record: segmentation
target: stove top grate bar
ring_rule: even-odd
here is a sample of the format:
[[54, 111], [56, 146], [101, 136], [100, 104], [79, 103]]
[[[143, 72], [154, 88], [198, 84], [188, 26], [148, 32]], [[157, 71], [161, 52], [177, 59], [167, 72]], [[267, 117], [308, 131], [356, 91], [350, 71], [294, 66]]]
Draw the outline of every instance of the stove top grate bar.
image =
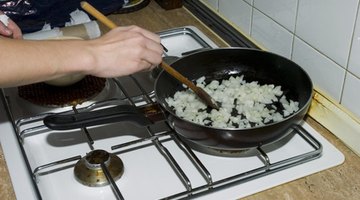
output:
[[188, 191], [192, 191], [192, 185], [189, 178], [187, 176], [169, 151], [165, 146], [163, 146], [161, 142], [157, 139], [156, 139], [152, 141], [156, 144], [155, 145], [161, 153], [169, 162], [169, 163], [171, 166], [175, 171], [178, 177], [182, 182], [187, 190]]
[[20, 140], [22, 144], [23, 144], [26, 137], [33, 135], [35, 135], [36, 132], [38, 132], [37, 134], [41, 133], [42, 130], [44, 132], [49, 129], [44, 125], [40, 125], [38, 126], [34, 126], [30, 128], [25, 129], [19, 132], [18, 133], [19, 140]]
[[204, 165], [200, 160], [195, 154], [191, 148], [183, 142], [181, 140], [177, 135], [173, 134], [171, 136], [175, 142], [185, 153], [190, 160], [195, 166], [199, 171], [203, 177], [206, 181], [208, 185], [212, 185], [213, 183], [212, 176]]
[[105, 175], [108, 182], [109, 182], [112, 189], [117, 200], [124, 200], [124, 198], [116, 184], [109, 171], [108, 170], [107, 165], [106, 167], [104, 163], [101, 163], [101, 168], [103, 171]]
[[88, 145], [91, 150], [94, 150], [94, 145], [93, 147], [94, 141], [89, 132], [87, 128], [85, 127], [86, 128], [82, 128], [82, 132], [85, 136], [87, 139], [87, 143]]
[[[192, 185], [189, 178], [187, 176], [184, 172], [183, 170], [174, 158], [170, 152], [162, 143], [158, 138], [158, 137], [152, 140], [152, 141], [163, 156], [164, 156], [171, 166], [175, 171], [178, 177], [182, 182], [187, 190], [187, 191], [191, 191], [192, 189]], [[158, 136], [151, 130], [150, 126], [147, 126], [146, 128], [150, 136], [150, 137]]]
[[148, 141], [152, 141], [156, 139], [157, 139], [170, 135], [172, 131], [163, 131], [165, 132], [158, 133], [155, 135], [149, 137], [133, 140], [128, 142], [115, 145], [114, 144], [111, 148], [111, 150], [114, 150], [126, 147], [137, 144]]
[[154, 104], [155, 102], [153, 100], [146, 91], [141, 85], [140, 83], [134, 76], [130, 75], [131, 79], [133, 80], [136, 85], [140, 90], [142, 94], [142, 96], [143, 96], [146, 103], [147, 104]]
[[[61, 160], [56, 161], [43, 165], [39, 166], [35, 168], [32, 174], [33, 178], [37, 184], [39, 181], [39, 176], [41, 176], [56, 172], [66, 168], [68, 167], [60, 167], [61, 164], [61, 166], [65, 164], [80, 160], [82, 158], [79, 154], [78, 156], [76, 156], [68, 158]], [[46, 169], [50, 169], [48, 168], [53, 168], [47, 171], [43, 171]], [[56, 168], [54, 167], [58, 167], [59, 168]]]
[[118, 86], [125, 96], [124, 100], [125, 99], [129, 101], [131, 105], [136, 106], [136, 103], [131, 96], [126, 90], [125, 88], [118, 79], [113, 79], [113, 80], [117, 86]]
[[[259, 158], [264, 162], [264, 166], [254, 169], [219, 180], [213, 182], [213, 183], [196, 187], [189, 191], [185, 191], [163, 198], [164, 199], [174, 199], [193, 198], [211, 193], [223, 189], [236, 185], [240, 184], [278, 172], [310, 161], [315, 159], [321, 156], [322, 150], [322, 146], [320, 142], [313, 137], [304, 129], [300, 126], [294, 126], [294, 134], [300, 135], [308, 144], [314, 148], [314, 150], [286, 159], [273, 163], [271, 163], [268, 155], [263, 150], [259, 150], [261, 147], [258, 148]], [[190, 148], [189, 151], [193, 151]]]

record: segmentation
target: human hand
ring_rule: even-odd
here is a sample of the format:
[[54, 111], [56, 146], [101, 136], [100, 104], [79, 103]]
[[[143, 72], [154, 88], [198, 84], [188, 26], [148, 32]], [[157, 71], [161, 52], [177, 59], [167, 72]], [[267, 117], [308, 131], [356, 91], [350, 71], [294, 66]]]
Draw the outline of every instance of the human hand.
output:
[[[51, 40], [35, 40], [37, 41], [28, 40], [0, 39], [0, 51], [6, 59], [1, 59], [0, 62], [2, 67], [1, 70], [4, 76], [0, 76], [0, 87], [11, 87], [55, 79], [61, 77], [73, 74], [80, 74], [91, 75], [99, 77], [109, 78], [129, 75], [137, 72], [151, 69], [162, 61], [163, 48], [160, 43], [160, 37], [156, 34], [136, 26], [129, 26], [127, 27], [120, 27], [113, 29], [104, 35], [96, 39], [88, 40], [63, 40], [59, 41]], [[1, 23], [2, 30], [4, 30], [3, 24]]]
[[163, 48], [160, 43], [160, 37], [156, 34], [136, 26], [128, 26], [126, 27], [119, 27], [114, 29], [97, 39], [90, 41], [92, 54], [94, 55], [95, 59], [93, 68], [89, 69], [89, 73], [95, 76], [104, 77], [114, 77], [128, 75], [137, 72], [151, 69], [162, 61]]
[[20, 29], [14, 21], [13, 21], [5, 15], [4, 14], [4, 13], [0, 11], [0, 16], [3, 16], [0, 18], [4, 20], [0, 20], [0, 35], [2, 35], [6, 37], [10, 37], [16, 39], [21, 39], [22, 37], [22, 33]]

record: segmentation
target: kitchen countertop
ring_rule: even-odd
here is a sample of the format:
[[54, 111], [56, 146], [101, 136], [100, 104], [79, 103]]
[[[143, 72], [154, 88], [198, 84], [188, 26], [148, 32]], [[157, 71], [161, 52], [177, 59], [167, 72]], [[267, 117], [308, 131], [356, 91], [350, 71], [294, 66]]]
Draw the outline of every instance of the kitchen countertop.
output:
[[[306, 199], [311, 200], [326, 199], [330, 200], [335, 199], [341, 199], [354, 200], [360, 199], [360, 158], [346, 146], [340, 140], [310, 117], [308, 116], [304, 119], [317, 131], [345, 155], [345, 162], [338, 166], [332, 168], [270, 189], [244, 198], [245, 200], [280, 199]], [[150, 30], [156, 32], [171, 28], [190, 25], [195, 26], [201, 30], [206, 35], [212, 39], [218, 46], [223, 47], [228, 46], [220, 38], [190, 14], [186, 9], [182, 8], [167, 11], [163, 9], [153, 0], [147, 7], [138, 11], [132, 13], [115, 15], [108, 16], [119, 25], [128, 25], [135, 24]], [[13, 190], [6, 166], [6, 162], [0, 144], [0, 200], [16, 200]], [[100, 28], [106, 32], [107, 28], [100, 24]]]

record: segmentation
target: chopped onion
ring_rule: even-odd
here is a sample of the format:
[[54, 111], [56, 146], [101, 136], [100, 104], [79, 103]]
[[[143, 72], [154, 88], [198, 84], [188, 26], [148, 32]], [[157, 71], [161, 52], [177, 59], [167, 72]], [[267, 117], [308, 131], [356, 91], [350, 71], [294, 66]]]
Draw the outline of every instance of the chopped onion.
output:
[[173, 108], [176, 115], [182, 118], [195, 123], [207, 126], [219, 128], [249, 128], [266, 125], [267, 124], [280, 121], [299, 110], [299, 103], [296, 101], [288, 100], [280, 86], [276, 86], [272, 84], [267, 84], [261, 85], [256, 81], [246, 82], [243, 75], [237, 77], [232, 76], [228, 79], [220, 81], [214, 80], [207, 84], [205, 82], [205, 77], [201, 77], [196, 80], [196, 85], [202, 88], [221, 105], [219, 110], [209, 108], [189, 89], [177, 92], [171, 97], [165, 99], [169, 106]]

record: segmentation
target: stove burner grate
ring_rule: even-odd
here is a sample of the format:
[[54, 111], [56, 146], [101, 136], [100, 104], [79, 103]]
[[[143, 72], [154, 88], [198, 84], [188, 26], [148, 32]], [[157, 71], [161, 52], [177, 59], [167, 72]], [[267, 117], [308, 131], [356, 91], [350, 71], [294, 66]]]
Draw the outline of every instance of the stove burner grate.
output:
[[[142, 148], [146, 148], [151, 140], [151, 145], [156, 146], [161, 153], [176, 172], [178, 177], [183, 183], [187, 190], [168, 196], [163, 199], [181, 199], [189, 197], [196, 197], [230, 187], [236, 184], [240, 184], [265, 176], [311, 161], [321, 156], [322, 150], [322, 145], [313, 136], [300, 126], [293, 126], [294, 134], [298, 135], [314, 149], [312, 151], [306, 152], [273, 162], [262, 146], [255, 149], [258, 158], [262, 161], [263, 165], [261, 167], [237, 174], [232, 175], [219, 180], [214, 181], [208, 169], [197, 156], [194, 150], [185, 143], [175, 133], [170, 130], [162, 133], [154, 133], [149, 129], [150, 136], [145, 138], [138, 139], [110, 147], [113, 150], [124, 151], [135, 151]], [[123, 168], [122, 161], [116, 156], [103, 150], [93, 150], [84, 157], [78, 156], [58, 161], [37, 167], [33, 172], [33, 178], [37, 181], [39, 176], [43, 176], [63, 169], [61, 165], [78, 160], [74, 168], [75, 175], [80, 171], [84, 170], [86, 172], [80, 176], [86, 177], [77, 179], [85, 185], [97, 187], [110, 184], [117, 199], [124, 199], [119, 189], [115, 183], [123, 174]], [[198, 169], [200, 174], [206, 179], [206, 183], [197, 187], [193, 187], [189, 178], [174, 158], [171, 152], [162, 144], [168, 141], [174, 141], [187, 155], [192, 162]], [[97, 178], [93, 179], [92, 177], [90, 182], [82, 181], [95, 172], [103, 175], [101, 179]], [[113, 167], [119, 168], [116, 173], [112, 172]]]
[[[321, 156], [322, 149], [322, 145], [304, 129], [300, 126], [294, 126], [294, 134], [297, 134], [314, 150], [286, 158], [279, 161], [273, 162], [262, 146], [255, 149], [256, 157], [264, 164], [260, 167], [214, 181], [211, 174], [208, 169], [197, 156], [194, 149], [190, 148], [188, 144], [181, 139], [172, 129], [170, 125], [165, 121], [160, 122], [166, 127], [165, 132], [159, 131], [148, 126], [144, 127], [149, 135], [144, 138], [137, 139], [111, 146], [111, 150], [126, 151], [135, 151], [143, 148], [149, 145], [154, 145], [162, 154], [176, 173], [177, 176], [186, 189], [182, 192], [168, 196], [166, 199], [176, 199], [189, 197], [193, 197], [206, 194], [249, 181], [310, 161]], [[107, 160], [112, 156], [105, 152], [96, 150], [83, 158], [79, 156], [73, 158], [69, 158], [37, 167], [33, 172], [36, 181], [37, 177], [46, 175], [55, 171], [62, 170], [61, 164], [72, 162], [75, 160], [82, 160], [79, 165], [85, 168], [87, 175], [91, 173], [94, 167], [94, 171], [103, 173], [102, 179], [95, 179], [89, 182], [85, 181], [83, 184], [96, 187], [104, 184], [108, 185], [109, 183], [117, 199], [124, 199], [115, 181], [120, 177], [123, 172], [119, 172], [115, 175], [111, 174], [111, 166], [112, 161]], [[184, 151], [187, 156], [198, 170], [201, 176], [205, 178], [206, 183], [198, 187], [193, 187], [191, 182], [184, 170], [174, 157], [170, 151], [162, 144], [167, 141], [173, 141], [178, 147]], [[28, 127], [29, 123], [33, 123], [42, 122], [43, 118], [41, 114], [39, 117], [34, 116], [20, 120], [21, 123], [17, 123], [17, 130], [23, 130], [22, 126], [28, 126], [23, 132], [29, 133], [29, 137], [40, 131], [34, 127]], [[82, 128], [83, 133], [87, 135], [89, 146], [94, 149], [93, 145], [94, 141], [90, 136], [88, 128]], [[109, 105], [105, 102], [95, 102], [93, 106], [100, 108], [102, 104]], [[100, 158], [92, 158], [93, 155], [100, 155]], [[50, 168], [55, 168], [55, 170], [46, 170]], [[169, 139], [164, 141], [164, 137]], [[82, 178], [77, 179], [82, 182]], [[150, 99], [146, 94], [143, 95]], [[77, 174], [77, 168], [74, 173]], [[110, 103], [114, 101], [108, 100]], [[134, 82], [137, 79], [133, 78]], [[105, 166], [110, 163], [108, 167]], [[84, 159], [87, 159], [86, 163]]]

